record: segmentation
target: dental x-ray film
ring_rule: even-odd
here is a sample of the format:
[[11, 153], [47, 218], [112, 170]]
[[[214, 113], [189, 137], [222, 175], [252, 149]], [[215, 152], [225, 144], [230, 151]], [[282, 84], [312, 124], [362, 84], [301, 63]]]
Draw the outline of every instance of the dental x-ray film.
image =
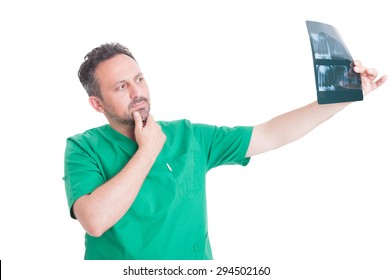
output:
[[311, 21], [306, 21], [307, 28], [310, 40], [312, 51], [317, 94], [317, 100], [319, 104], [324, 104], [356, 101], [363, 100], [363, 94], [361, 84], [361, 78], [359, 74], [355, 73], [352, 68], [353, 60], [342, 38], [336, 28], [330, 25], [324, 23]]

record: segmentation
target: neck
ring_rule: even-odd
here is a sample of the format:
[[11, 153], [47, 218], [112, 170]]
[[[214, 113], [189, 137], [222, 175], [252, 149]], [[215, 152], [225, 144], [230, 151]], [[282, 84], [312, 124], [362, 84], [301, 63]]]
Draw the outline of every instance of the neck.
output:
[[135, 126], [129, 125], [124, 125], [112, 122], [109, 122], [110, 125], [113, 129], [127, 137], [136, 142], [135, 133]]

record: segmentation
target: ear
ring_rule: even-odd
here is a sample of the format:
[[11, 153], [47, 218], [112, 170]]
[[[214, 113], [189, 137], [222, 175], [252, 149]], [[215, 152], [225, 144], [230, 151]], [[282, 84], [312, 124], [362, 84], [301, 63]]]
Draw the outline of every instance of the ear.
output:
[[103, 113], [104, 111], [104, 109], [102, 100], [98, 97], [94, 96], [90, 96], [89, 98], [89, 102], [92, 107], [98, 112]]

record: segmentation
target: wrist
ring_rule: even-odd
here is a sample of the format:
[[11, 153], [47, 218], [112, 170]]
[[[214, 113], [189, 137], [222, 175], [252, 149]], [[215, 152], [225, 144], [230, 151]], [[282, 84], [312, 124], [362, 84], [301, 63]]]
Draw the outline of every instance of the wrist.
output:
[[147, 149], [139, 147], [139, 148], [136, 153], [138, 156], [139, 157], [145, 161], [146, 161], [147, 164], [153, 165], [158, 155], [158, 154], [153, 152], [151, 149]]

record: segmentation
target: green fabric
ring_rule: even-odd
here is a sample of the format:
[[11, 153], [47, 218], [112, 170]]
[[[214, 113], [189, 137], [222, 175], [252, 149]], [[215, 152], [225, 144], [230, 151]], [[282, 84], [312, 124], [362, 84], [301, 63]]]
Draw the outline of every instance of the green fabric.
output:
[[[171, 122], [158, 122], [167, 137], [166, 142], [130, 209], [115, 225], [98, 238], [85, 234], [85, 259], [153, 259], [157, 260], [170, 259], [212, 259], [212, 255], [208, 235], [205, 180], [207, 171], [217, 166], [225, 164], [238, 164], [245, 165], [250, 161], [245, 156], [252, 132], [252, 127], [220, 127], [198, 124], [191, 124], [187, 119]], [[74, 136], [67, 139], [65, 154], [65, 169], [64, 182], [71, 216], [75, 219], [72, 209], [74, 202], [82, 196], [88, 194], [118, 173], [129, 160], [138, 148], [136, 143], [113, 129], [108, 124]]]

